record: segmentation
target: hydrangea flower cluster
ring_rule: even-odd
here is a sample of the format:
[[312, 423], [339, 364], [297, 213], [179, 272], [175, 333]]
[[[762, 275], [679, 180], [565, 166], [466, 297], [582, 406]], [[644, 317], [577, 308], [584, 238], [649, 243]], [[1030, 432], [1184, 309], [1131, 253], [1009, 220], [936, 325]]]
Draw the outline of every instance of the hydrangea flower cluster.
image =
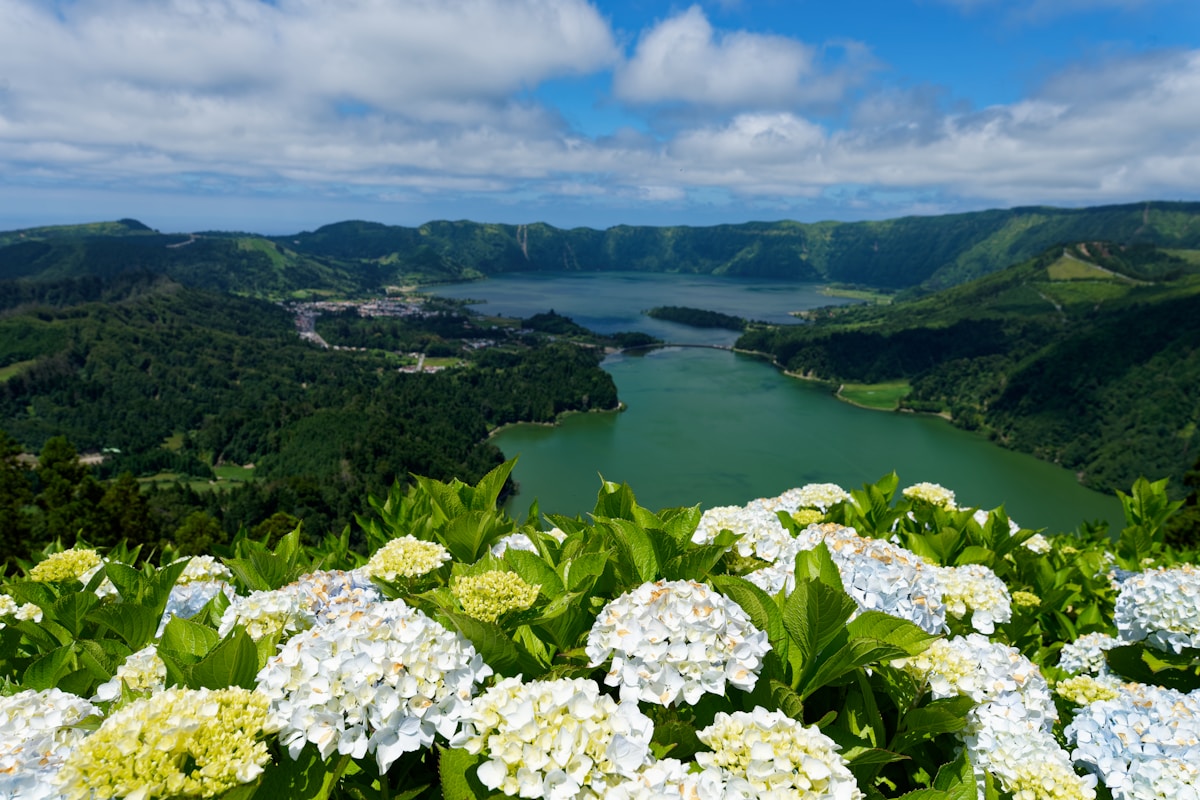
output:
[[1041, 598], [1031, 592], [1020, 590], [1012, 592], [1012, 601], [1017, 607], [1024, 608], [1038, 608], [1041, 604]]
[[484, 621], [495, 622], [504, 614], [514, 610], [528, 609], [537, 599], [541, 586], [527, 584], [515, 571], [491, 570], [477, 575], [461, 576], [454, 581], [451, 590], [467, 615]]
[[1200, 569], [1190, 563], [1175, 567], [1151, 570], [1129, 577], [1120, 583], [1114, 618], [1121, 639], [1125, 642], [1145, 641], [1148, 646], [1178, 653], [1184, 648], [1200, 648]]
[[83, 581], [85, 575], [89, 576], [104, 563], [96, 550], [84, 548], [73, 548], [51, 554], [30, 569], [27, 576], [30, 580], [40, 582], [60, 582], [76, 580]]
[[695, 754], [697, 763], [707, 768], [714, 768], [731, 777], [747, 781], [757, 797], [844, 800], [860, 800], [862, 795], [853, 776], [838, 752], [839, 746], [815, 727], [806, 727], [779, 711], [769, 711], [759, 707], [750, 712], [718, 713], [712, 725], [697, 732], [698, 738], [712, 750]]
[[108, 681], [97, 688], [93, 701], [106, 702], [117, 700], [122, 696], [124, 690], [137, 694], [147, 694], [164, 689], [167, 673], [165, 664], [159, 656], [155, 645], [151, 645], [133, 653], [118, 667], [114, 676]]
[[953, 510], [957, 508], [954, 492], [936, 483], [920, 482], [902, 489], [903, 496], [911, 500], [927, 502], [932, 505], [944, 508], [948, 510]]
[[246, 596], [236, 596], [223, 614], [218, 631], [224, 637], [238, 624], [245, 626], [248, 634], [256, 641], [269, 636], [286, 637], [320, 623], [367, 610], [382, 599], [382, 594], [361, 570], [345, 571], [335, 570], [309, 573], [278, 590], [256, 591]]
[[280, 731], [280, 741], [295, 759], [308, 741], [314, 743], [324, 759], [335, 751], [358, 758], [372, 752], [383, 772], [401, 755], [431, 745], [436, 733], [449, 738], [476, 686], [492, 672], [468, 641], [400, 600], [379, 603], [360, 613], [338, 616], [290, 639], [257, 675], [259, 690], [270, 700], [270, 720]]
[[722, 530], [726, 529], [742, 536], [734, 546], [738, 555], [744, 558], [754, 557], [773, 564], [793, 539], [774, 512], [764, 507], [751, 505], [747, 506], [724, 506], [711, 508], [704, 512], [691, 538], [695, 544], [711, 544]]
[[26, 690], [0, 699], [0, 797], [34, 800], [48, 800], [61, 796], [51, 781], [64, 761], [86, 736], [86, 732], [74, 726], [88, 717], [101, 714], [98, 708], [80, 697], [54, 688], [43, 691]]
[[257, 778], [271, 757], [262, 735], [270, 733], [265, 696], [237, 687], [218, 690], [173, 688], [133, 702], [107, 717], [96, 732], [79, 742], [54, 778], [66, 800], [90, 800], [95, 797], [213, 797]]
[[971, 625], [977, 632], [989, 634], [994, 632], [995, 624], [1008, 622], [1012, 618], [1011, 600], [1007, 586], [988, 567], [977, 564], [969, 564], [964, 566], [935, 568], [943, 590], [942, 598], [947, 614], [956, 619], [963, 619], [969, 612], [971, 616]]
[[[490, 553], [498, 558], [502, 557], [508, 549], [537, 553], [537, 547], [527, 534], [522, 532], [516, 532], [503, 537], [490, 547]], [[560, 529], [555, 527], [545, 533], [551, 536], [559, 543], [565, 540], [566, 534]]]
[[450, 743], [473, 754], [485, 754], [488, 760], [479, 766], [477, 776], [485, 786], [511, 796], [589, 800], [608, 797], [611, 788], [637, 775], [652, 759], [649, 746], [654, 724], [631, 702], [618, 702], [600, 692], [596, 682], [586, 679], [564, 679], [523, 683], [518, 677], [501, 680], [471, 701], [465, 714], [463, 728]]
[[860, 537], [854, 529], [834, 524], [812, 525], [797, 536], [801, 549], [812, 549], [824, 541], [838, 569], [846, 591], [856, 602], [861, 610], [875, 610], [909, 620], [931, 634], [945, 631], [945, 608], [942, 602], [942, 586], [937, 568], [905, 549], [882, 540]]
[[598, 666], [613, 657], [604, 683], [618, 687], [621, 700], [641, 700], [667, 706], [683, 701], [694, 705], [705, 692], [724, 695], [727, 684], [749, 691], [755, 686], [765, 653], [770, 649], [766, 633], [757, 629], [740, 606], [704, 585], [693, 581], [661, 581], [645, 584], [609, 602], [600, 612], [587, 638], [586, 651], [591, 666]]
[[1082, 673], [1094, 675], [1108, 675], [1108, 669], [1104, 652], [1122, 644], [1120, 640], [1107, 633], [1095, 632], [1079, 636], [1075, 641], [1064, 644], [1060, 650], [1058, 666], [1071, 673]]
[[9, 617], [19, 621], [31, 620], [35, 622], [41, 622], [43, 613], [40, 607], [33, 603], [18, 604], [11, 596], [0, 593], [0, 630], [6, 626], [2, 618]]
[[1116, 800], [1141, 800], [1194, 797], [1200, 793], [1200, 691], [1186, 694], [1166, 688], [1126, 683], [1120, 697], [1096, 701], [1079, 710], [1066, 730], [1067, 739], [1074, 744], [1073, 758], [1101, 779]]
[[1046, 681], [1036, 666], [1015, 649], [976, 633], [934, 642], [925, 652], [913, 657], [898, 660], [892, 663], [926, 680], [935, 699], [956, 695], [968, 696], [978, 704], [970, 713], [962, 738], [981, 781], [984, 769], [995, 775], [1004, 789], [1020, 800], [1095, 800], [1094, 779], [1078, 777], [1072, 767], [1070, 758], [1051, 733], [1058, 715]]
[[168, 621], [174, 616], [184, 619], [190, 619], [198, 614], [206, 604], [219, 594], [223, 593], [232, 601], [236, 598], [236, 593], [232, 585], [222, 580], [195, 580], [187, 583], [176, 583], [171, 589], [159, 626], [157, 635], [161, 636]]
[[420, 576], [436, 570], [452, 557], [440, 543], [419, 540], [409, 534], [391, 540], [373, 554], [365, 566], [361, 568], [368, 577], [391, 581], [401, 578], [411, 578]]
[[1054, 687], [1056, 694], [1077, 705], [1085, 705], [1102, 700], [1113, 700], [1121, 696], [1121, 682], [1116, 678], [1109, 676], [1098, 677], [1091, 675], [1076, 675], [1057, 682]]
[[642, 768], [635, 776], [607, 790], [605, 794], [605, 800], [721, 800], [756, 800], [758, 792], [745, 780], [731, 776], [715, 768], [706, 769], [701, 772], [690, 772], [688, 764], [672, 758], [659, 760]]
[[212, 556], [208, 555], [199, 555], [187, 558], [187, 564], [177, 580], [177, 584], [186, 584], [195, 582], [230, 581], [234, 577], [228, 567]]

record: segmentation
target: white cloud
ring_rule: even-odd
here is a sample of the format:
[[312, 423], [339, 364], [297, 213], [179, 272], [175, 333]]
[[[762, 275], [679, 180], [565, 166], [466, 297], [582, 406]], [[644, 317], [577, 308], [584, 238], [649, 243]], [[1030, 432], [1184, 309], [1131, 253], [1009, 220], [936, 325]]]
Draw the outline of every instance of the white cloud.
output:
[[803, 103], [839, 101], [848, 87], [860, 81], [863, 73], [871, 67], [869, 55], [862, 46], [850, 43], [841, 46], [846, 55], [846, 66], [826, 71], [820, 62], [821, 50], [792, 38], [738, 31], [718, 35], [699, 6], [692, 6], [686, 11], [661, 22], [640, 37], [632, 58], [616, 70], [613, 89], [618, 98], [631, 103], [685, 102], [705, 106], [748, 108], [778, 108]]

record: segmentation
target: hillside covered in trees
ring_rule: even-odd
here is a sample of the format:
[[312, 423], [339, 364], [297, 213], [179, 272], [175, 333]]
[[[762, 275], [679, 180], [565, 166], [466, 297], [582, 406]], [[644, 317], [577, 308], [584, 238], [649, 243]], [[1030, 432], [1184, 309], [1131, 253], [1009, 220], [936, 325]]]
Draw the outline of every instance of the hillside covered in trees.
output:
[[1107, 492], [1131, 484], [1138, 476], [1171, 476], [1175, 492], [1200, 451], [1196, 427], [1200, 412], [1200, 270], [1195, 253], [1091, 242], [1052, 248], [1037, 257], [975, 281], [916, 300], [889, 305], [840, 307], [811, 315], [812, 325], [750, 330], [738, 340], [739, 347], [766, 352], [790, 372], [833, 382], [879, 383], [901, 379], [910, 384], [901, 409], [947, 413], [957, 426], [984, 431], [1001, 444], [1034, 454], [1076, 471], [1087, 485]]
[[472, 279], [513, 271], [624, 271], [673, 272], [829, 282], [922, 292], [949, 287], [1024, 261], [1056, 244], [1103, 239], [1125, 245], [1140, 243], [1177, 248], [1200, 248], [1200, 203], [1152, 203], [1077, 209], [1034, 207], [876, 221], [803, 223], [787, 221], [693, 227], [618, 226], [604, 230], [581, 228], [562, 230], [546, 224], [508, 225], [442, 220], [411, 228], [351, 220], [284, 237], [235, 232], [159, 233], [134, 220], [0, 232], [0, 280], [103, 277], [134, 269], [164, 274], [190, 286], [271, 298], [376, 292], [387, 286]]

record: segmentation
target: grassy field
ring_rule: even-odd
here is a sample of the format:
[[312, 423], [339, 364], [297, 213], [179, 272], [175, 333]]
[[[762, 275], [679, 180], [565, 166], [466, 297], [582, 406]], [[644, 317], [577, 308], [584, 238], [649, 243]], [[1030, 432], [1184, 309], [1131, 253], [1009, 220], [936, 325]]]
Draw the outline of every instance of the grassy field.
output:
[[19, 374], [20, 372], [34, 364], [36, 360], [27, 360], [25, 361], [16, 362], [0, 368], [0, 384]]
[[825, 296], [860, 300], [872, 304], [891, 304], [893, 295], [883, 292], [863, 289], [855, 289], [832, 286], [823, 286], [818, 292]]
[[842, 385], [838, 392], [838, 397], [855, 405], [878, 410], [896, 410], [900, 399], [907, 395], [911, 388], [910, 384], [906, 381], [901, 380], [874, 384], [865, 384], [847, 383]]

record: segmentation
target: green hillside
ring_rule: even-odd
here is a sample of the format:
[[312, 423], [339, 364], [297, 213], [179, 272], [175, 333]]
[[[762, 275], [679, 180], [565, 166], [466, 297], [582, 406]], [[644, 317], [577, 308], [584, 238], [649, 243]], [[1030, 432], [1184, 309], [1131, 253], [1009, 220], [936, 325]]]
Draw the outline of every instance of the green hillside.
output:
[[1200, 248], [1200, 203], [1155, 203], [1076, 209], [1026, 208], [848, 223], [757, 222], [703, 227], [618, 226], [604, 230], [584, 228], [560, 229], [546, 224], [510, 225], [440, 221], [413, 228], [358, 221], [343, 222], [292, 235], [267, 237], [246, 233], [160, 234], [133, 220], [0, 233], [0, 279], [43, 280], [91, 275], [108, 276], [139, 270], [166, 275], [187, 285], [275, 299], [322, 294], [375, 293], [388, 286], [463, 280], [512, 271], [634, 271], [691, 273], [829, 282], [925, 292], [959, 284], [1033, 257], [1055, 244], [1098, 240], [1184, 249]]
[[1124, 248], [1108, 243], [1094, 242], [1050, 249], [1038, 257], [980, 279], [915, 300], [886, 306], [841, 307], [813, 315], [813, 325], [751, 330], [739, 340], [739, 346], [769, 353], [789, 371], [831, 381], [870, 384], [904, 381], [911, 387], [900, 402], [900, 408], [949, 414], [959, 426], [984, 431], [998, 442], [1074, 469], [1086, 484], [1107, 491], [1129, 484], [1140, 475], [1172, 476], [1177, 491], [1200, 449], [1195, 427], [1200, 413], [1200, 266], [1193, 260], [1148, 246]]

